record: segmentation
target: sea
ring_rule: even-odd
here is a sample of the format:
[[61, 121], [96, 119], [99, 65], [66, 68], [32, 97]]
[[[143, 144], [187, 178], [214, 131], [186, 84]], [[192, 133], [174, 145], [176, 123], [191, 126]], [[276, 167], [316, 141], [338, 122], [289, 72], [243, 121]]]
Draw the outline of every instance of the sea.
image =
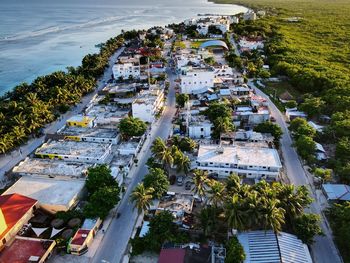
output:
[[59, 70], [64, 70], [68, 66], [79, 66], [84, 55], [98, 51], [96, 45], [118, 34], [123, 30], [138, 29], [146, 29], [153, 26], [162, 26], [172, 23], [177, 23], [200, 14], [214, 14], [233, 15], [247, 10], [244, 6], [215, 4], [205, 0], [0, 0], [0, 96], [22, 82], [30, 82], [38, 76], [43, 75]]

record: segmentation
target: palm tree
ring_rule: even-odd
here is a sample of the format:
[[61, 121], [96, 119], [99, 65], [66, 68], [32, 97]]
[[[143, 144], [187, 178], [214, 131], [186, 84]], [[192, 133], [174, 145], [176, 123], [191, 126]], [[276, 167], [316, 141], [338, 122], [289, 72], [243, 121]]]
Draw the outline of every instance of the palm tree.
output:
[[292, 219], [302, 214], [305, 207], [309, 205], [311, 201], [311, 200], [308, 195], [308, 191], [305, 187], [300, 187], [296, 189], [294, 185], [289, 185], [275, 184], [275, 188], [277, 188], [277, 192], [276, 197], [280, 202], [279, 206], [283, 208], [285, 210], [287, 219], [291, 223]]
[[237, 194], [233, 194], [227, 201], [226, 203], [225, 210], [225, 216], [229, 227], [232, 228], [239, 230], [243, 230], [247, 228], [245, 224], [245, 211], [243, 210], [241, 197]]
[[148, 210], [152, 204], [152, 200], [154, 189], [151, 187], [146, 189], [143, 183], [139, 183], [134, 189], [131, 194], [130, 196], [130, 200], [134, 203], [134, 208], [138, 208], [138, 213], [140, 214], [144, 211]]
[[218, 207], [218, 204], [220, 204], [223, 202], [225, 194], [225, 186], [221, 182], [214, 180], [209, 181], [209, 183], [210, 188], [208, 192], [209, 196], [208, 200], [215, 206], [213, 207]]
[[283, 208], [279, 207], [279, 201], [275, 199], [270, 199], [262, 198], [262, 206], [260, 211], [261, 213], [261, 217], [262, 225], [265, 230], [271, 229], [275, 232], [277, 233], [281, 231], [282, 227], [282, 226], [285, 222], [284, 217], [285, 219], [285, 211]]
[[257, 192], [253, 190], [249, 192], [248, 197], [244, 199], [247, 206], [247, 222], [250, 227], [259, 226], [261, 222], [261, 214], [260, 210], [261, 206], [261, 201]]
[[151, 147], [151, 151], [154, 157], [158, 159], [158, 160], [162, 159], [162, 155], [163, 157], [165, 150], [166, 152], [167, 147], [164, 141], [159, 137], [157, 137], [153, 142]]
[[229, 193], [239, 193], [241, 189], [241, 185], [239, 176], [237, 174], [233, 173], [231, 174], [230, 174], [226, 180], [226, 191]]
[[193, 176], [192, 180], [194, 184], [194, 188], [192, 189], [196, 195], [197, 194], [201, 199], [206, 195], [206, 187], [208, 183], [209, 179], [208, 178], [208, 174], [206, 171], [202, 170], [196, 170], [193, 172]]
[[174, 164], [175, 164], [177, 168], [177, 172], [182, 172], [182, 171], [187, 175], [190, 169], [190, 161], [189, 157], [184, 154], [183, 153], [179, 151], [175, 156], [174, 160]]

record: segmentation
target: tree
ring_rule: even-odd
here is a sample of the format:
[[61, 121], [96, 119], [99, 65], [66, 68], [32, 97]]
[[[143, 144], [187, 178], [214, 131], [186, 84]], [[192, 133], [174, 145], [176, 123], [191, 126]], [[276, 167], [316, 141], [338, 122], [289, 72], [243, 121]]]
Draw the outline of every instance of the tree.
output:
[[166, 175], [165, 176], [164, 170], [157, 168], [151, 168], [148, 173], [143, 180], [145, 189], [146, 188], [153, 188], [154, 190], [153, 194], [153, 198], [161, 198], [163, 194], [167, 192], [169, 187], [169, 182]]
[[294, 222], [294, 231], [298, 238], [303, 241], [304, 244], [310, 245], [312, 244], [314, 240], [313, 240], [315, 235], [322, 235], [323, 233], [321, 228], [319, 224], [320, 224], [320, 216], [316, 214], [303, 214], [295, 219]]
[[228, 199], [225, 203], [225, 217], [227, 221], [228, 226], [235, 229], [240, 230], [244, 230], [248, 227], [246, 227], [245, 217], [246, 213], [242, 205], [241, 197], [237, 194], [233, 194], [231, 197], [230, 195]]
[[137, 118], [129, 117], [125, 117], [127, 118], [122, 119], [119, 124], [119, 130], [121, 134], [124, 139], [127, 139], [134, 136], [141, 136], [146, 132], [147, 128], [147, 127], [146, 123], [141, 120]]
[[235, 128], [230, 118], [228, 117], [219, 117], [215, 119], [214, 124], [214, 130], [212, 136], [214, 138], [218, 139], [222, 133], [231, 132], [229, 131], [234, 131]]
[[326, 213], [330, 223], [336, 243], [345, 261], [348, 262], [350, 258], [350, 202], [344, 202], [346, 203], [334, 204], [329, 208], [327, 209]]
[[230, 239], [226, 244], [225, 246], [226, 250], [226, 254], [225, 263], [243, 263], [246, 257], [244, 250], [242, 246], [238, 240], [236, 236], [234, 236], [230, 238]]
[[278, 142], [280, 139], [283, 133], [283, 132], [280, 126], [269, 121], [258, 124], [254, 129], [254, 131], [262, 133], [269, 133], [273, 136], [275, 141]]
[[283, 208], [279, 207], [279, 201], [276, 199], [262, 199], [261, 216], [263, 228], [266, 230], [272, 229], [275, 232], [280, 232], [282, 228], [282, 226], [285, 222], [284, 218], [285, 214], [285, 210]]
[[174, 159], [174, 164], [176, 165], [177, 171], [178, 172], [183, 172], [187, 175], [190, 169], [190, 166], [191, 162], [188, 156], [187, 156], [180, 151], [179, 151], [175, 154]]
[[183, 108], [185, 105], [189, 100], [189, 95], [187, 94], [183, 94], [183, 93], [181, 94], [176, 94], [176, 105], [177, 103], [178, 107]]
[[94, 167], [90, 167], [88, 170], [88, 174], [85, 185], [90, 195], [92, 195], [97, 191], [102, 188], [106, 187], [110, 187], [114, 188], [118, 187], [118, 184], [111, 174], [111, 170], [107, 165], [103, 164], [104, 165], [98, 165]]
[[194, 194], [196, 194], [201, 198], [205, 196], [206, 194], [206, 187], [208, 183], [208, 175], [206, 171], [202, 170], [196, 170], [193, 172], [193, 176], [192, 180], [194, 184], [194, 189], [193, 187]]
[[297, 102], [294, 100], [290, 100], [286, 102], [285, 105], [287, 108], [293, 108], [297, 107]]
[[197, 147], [197, 143], [192, 139], [188, 137], [181, 137], [178, 135], [176, 135], [172, 137], [172, 145], [173, 145], [177, 146], [179, 150], [189, 152], [193, 152], [196, 148]]
[[162, 155], [163, 155], [167, 148], [167, 147], [164, 141], [159, 137], [157, 137], [153, 142], [151, 148], [152, 155], [157, 159], [159, 160], [162, 159]]
[[92, 194], [87, 205], [84, 208], [84, 215], [89, 218], [92, 218], [99, 217], [103, 219], [107, 216], [109, 212], [119, 201], [120, 200], [119, 195], [120, 191], [119, 187], [106, 187], [106, 186], [99, 189]]
[[227, 106], [226, 104], [222, 103], [215, 102], [215, 103], [210, 104], [208, 108], [204, 113], [209, 119], [212, 123], [213, 122], [219, 117], [223, 118], [227, 117], [231, 119], [232, 117], [232, 109]]
[[336, 147], [335, 155], [337, 159], [337, 160], [341, 160], [343, 162], [350, 161], [350, 141], [349, 137], [343, 137], [337, 142]]
[[290, 131], [296, 133], [300, 126], [306, 125], [308, 124], [306, 120], [302, 118], [298, 117], [294, 119], [290, 122], [289, 129]]
[[134, 208], [136, 208], [138, 209], [138, 213], [140, 214], [144, 211], [148, 210], [150, 207], [152, 203], [153, 194], [154, 190], [153, 188], [146, 188], [143, 183], [139, 183], [132, 192], [130, 198], [131, 202], [134, 203]]
[[145, 238], [148, 245], [147, 244], [148, 249], [155, 251], [159, 251], [162, 245], [166, 241], [175, 241], [176, 239], [177, 226], [173, 222], [174, 217], [170, 212], [165, 210], [157, 214], [150, 220], [149, 225], [149, 231]]
[[210, 203], [214, 205], [214, 207], [218, 207], [219, 204], [220, 206], [222, 202], [223, 202], [225, 194], [225, 188], [224, 184], [220, 183], [220, 182], [215, 180], [211, 180], [210, 182], [209, 180], [208, 200]]
[[305, 136], [306, 135], [301, 135], [295, 142], [295, 144], [298, 154], [304, 159], [308, 161], [313, 161], [316, 150], [316, 144], [311, 137]]
[[324, 107], [325, 103], [321, 98], [317, 97], [312, 97], [310, 98], [306, 98], [304, 102], [299, 105], [299, 109], [307, 113], [309, 117], [312, 117], [320, 114]]
[[218, 231], [218, 218], [220, 211], [217, 207], [209, 206], [208, 206], [202, 209], [201, 209], [201, 210], [198, 216], [200, 223], [200, 225], [203, 230], [205, 236], [208, 237], [213, 237]]
[[321, 178], [323, 183], [330, 182], [332, 179], [332, 171], [331, 169], [315, 168], [314, 173], [315, 176]]
[[204, 59], [204, 62], [209, 65], [213, 65], [215, 62], [215, 61], [214, 57], [208, 57]]

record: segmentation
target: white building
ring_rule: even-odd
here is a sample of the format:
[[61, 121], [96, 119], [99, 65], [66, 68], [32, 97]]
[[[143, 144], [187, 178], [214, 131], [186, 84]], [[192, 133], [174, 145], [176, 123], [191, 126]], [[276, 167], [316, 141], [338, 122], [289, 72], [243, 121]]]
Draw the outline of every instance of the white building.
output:
[[55, 213], [59, 211], [67, 211], [76, 205], [80, 198], [84, 193], [83, 188], [84, 190], [85, 180], [61, 180], [46, 178], [35, 178], [26, 176], [21, 178], [7, 190], [4, 194], [9, 194], [18, 193], [25, 196], [38, 200], [38, 205], [42, 208], [52, 213]]
[[189, 137], [194, 139], [209, 138], [211, 137], [213, 125], [210, 121], [206, 120], [202, 120], [204, 121], [193, 121], [189, 123], [188, 128], [188, 135]]
[[45, 143], [39, 148], [35, 152], [35, 156], [41, 158], [57, 159], [66, 161], [70, 162], [95, 163], [101, 164], [106, 163], [108, 158], [111, 156], [111, 144], [107, 143], [100, 143], [76, 141], [50, 141]]
[[139, 79], [141, 73], [140, 64], [138, 60], [139, 59], [128, 59], [130, 60], [123, 61], [119, 61], [115, 64], [114, 64], [112, 68], [113, 74], [114, 79], [120, 79], [118, 78], [128, 79], [131, 77], [135, 79]]
[[270, 118], [270, 112], [267, 106], [261, 107], [241, 106], [237, 106], [234, 112], [233, 120], [236, 126], [238, 126], [242, 124], [246, 127], [253, 127], [261, 123], [268, 121]]
[[155, 120], [156, 114], [161, 110], [164, 105], [164, 93], [163, 89], [159, 88], [152, 88], [149, 90], [141, 91], [137, 98], [133, 101], [132, 106], [132, 114], [134, 118], [138, 118], [142, 120], [143, 121], [151, 123]]
[[64, 136], [65, 141], [66, 140], [81, 141], [89, 142], [108, 143], [117, 144], [119, 141], [119, 134], [116, 129], [98, 128], [88, 128], [73, 126], [65, 126], [56, 132], [60, 135]]
[[232, 173], [236, 173], [240, 176], [255, 179], [275, 179], [277, 178], [282, 167], [280, 159], [277, 150], [265, 147], [258, 147], [251, 143], [244, 146], [238, 145], [238, 144], [222, 146], [216, 145], [200, 145], [197, 160], [197, 169], [208, 171], [210, 173], [217, 173], [220, 177], [224, 178], [228, 176]]
[[181, 92], [187, 94], [194, 94], [203, 93], [214, 86], [215, 73], [213, 68], [209, 67], [202, 68], [196, 68], [190, 67], [185, 71], [183, 71], [181, 77], [180, 75], [181, 81]]
[[230, 30], [231, 18], [226, 16], [211, 16], [213, 17], [199, 18], [196, 24], [197, 26], [197, 30], [200, 35], [207, 35], [209, 30], [210, 25], [211, 26], [215, 26], [214, 27], [221, 31], [222, 35], [223, 34]]

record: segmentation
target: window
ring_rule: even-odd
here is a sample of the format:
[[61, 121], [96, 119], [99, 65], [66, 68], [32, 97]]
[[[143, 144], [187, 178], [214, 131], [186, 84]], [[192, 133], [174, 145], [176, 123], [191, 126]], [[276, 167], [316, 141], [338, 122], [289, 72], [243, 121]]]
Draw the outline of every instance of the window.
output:
[[204, 128], [201, 128], [201, 131], [204, 131]]

